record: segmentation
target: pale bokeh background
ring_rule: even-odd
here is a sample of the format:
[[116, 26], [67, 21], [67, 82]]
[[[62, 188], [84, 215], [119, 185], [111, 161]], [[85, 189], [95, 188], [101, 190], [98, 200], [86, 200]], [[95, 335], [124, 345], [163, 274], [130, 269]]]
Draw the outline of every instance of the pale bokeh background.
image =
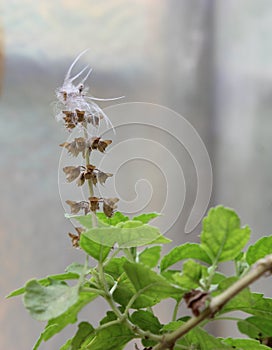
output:
[[[211, 205], [220, 203], [237, 209], [243, 223], [248, 223], [253, 229], [253, 240], [270, 233], [272, 225], [271, 161], [272, 151], [271, 87], [272, 55], [272, 4], [270, 0], [230, 0], [226, 1], [204, 0], [183, 1], [177, 0], [156, 0], [60, 1], [9, 0], [3, 3], [0, 30], [1, 53], [0, 57], [1, 91], [0, 109], [1, 181], [1, 259], [0, 348], [30, 350], [43, 326], [30, 318], [19, 298], [5, 301], [3, 297], [29, 279], [63, 271], [72, 261], [83, 261], [82, 253], [72, 249], [66, 234], [73, 227], [64, 217], [58, 190], [57, 175], [60, 152], [58, 145], [68, 136], [54, 120], [51, 103], [55, 100], [54, 91], [61, 83], [68, 66], [77, 54], [89, 46], [91, 51], [83, 58], [95, 69], [90, 82], [93, 95], [104, 97], [126, 95], [125, 102], [141, 101], [159, 104], [171, 108], [185, 117], [199, 133], [209, 152], [213, 167], [214, 178]], [[184, 235], [184, 226], [195, 197], [196, 175], [189, 155], [167, 135], [157, 134], [153, 128], [149, 136], [160, 142], [173, 153], [182, 164], [187, 191], [184, 210], [168, 235], [176, 244], [197, 239], [200, 226], [190, 235]], [[41, 349], [58, 349], [75, 329], [71, 326], [61, 335], [42, 345]], [[82, 319], [90, 316], [95, 324], [103, 312], [103, 304], [92, 305]], [[121, 195], [130, 197], [132, 184], [119, 181]], [[218, 335], [227, 336], [233, 334], [233, 326], [221, 328], [217, 326]], [[255, 288], [267, 288], [266, 293], [271, 296], [268, 281], [261, 280]], [[167, 307], [162, 306], [158, 312], [164, 321], [169, 318]], [[135, 129], [127, 131], [134, 137], [145, 131]], [[128, 173], [134, 175], [139, 166], [127, 168]], [[174, 184], [179, 192], [180, 183], [178, 177]], [[160, 177], [154, 172], [154, 182]], [[161, 187], [155, 182], [155, 191]], [[175, 198], [172, 205], [175, 209]]]

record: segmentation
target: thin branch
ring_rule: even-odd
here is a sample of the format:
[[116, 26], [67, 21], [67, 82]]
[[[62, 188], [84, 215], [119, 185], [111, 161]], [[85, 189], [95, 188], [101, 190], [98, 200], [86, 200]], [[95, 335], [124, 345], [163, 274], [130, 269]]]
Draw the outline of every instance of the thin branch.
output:
[[179, 328], [173, 332], [165, 335], [160, 343], [159, 342], [152, 350], [157, 350], [172, 349], [174, 346], [176, 341], [202, 322], [204, 320], [214, 315], [218, 311], [230, 300], [244, 289], [262, 276], [267, 273], [272, 273], [272, 254], [262, 259], [258, 260], [248, 273], [219, 295], [211, 299], [210, 303], [206, 309], [197, 317], [193, 317]]

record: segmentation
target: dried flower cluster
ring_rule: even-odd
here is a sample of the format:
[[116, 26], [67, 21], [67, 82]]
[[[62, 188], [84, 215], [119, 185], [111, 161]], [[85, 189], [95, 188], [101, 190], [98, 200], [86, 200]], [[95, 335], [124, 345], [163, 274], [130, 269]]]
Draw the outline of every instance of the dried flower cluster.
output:
[[[94, 188], [97, 184], [104, 185], [107, 179], [113, 176], [113, 174], [102, 171], [92, 164], [90, 164], [90, 156], [92, 151], [97, 151], [103, 153], [112, 142], [112, 140], [104, 140], [97, 136], [101, 120], [104, 119], [108, 125], [112, 125], [106, 114], [102, 110], [93, 100], [100, 100], [87, 95], [88, 88], [83, 87], [85, 82], [91, 72], [91, 68], [82, 80], [76, 86], [73, 82], [87, 70], [88, 66], [71, 78], [71, 73], [73, 68], [79, 59], [87, 50], [85, 50], [74, 60], [67, 73], [62, 87], [56, 90], [56, 94], [58, 99], [58, 106], [60, 110], [56, 117], [58, 121], [62, 121], [66, 129], [70, 132], [77, 127], [82, 136], [76, 138], [71, 142], [65, 142], [59, 145], [65, 148], [70, 156], [77, 157], [81, 154], [82, 158], [85, 160], [84, 165], [72, 166], [67, 166], [63, 168], [68, 183], [75, 181], [78, 186], [83, 186], [87, 181], [90, 194], [88, 201], [84, 200], [79, 201], [67, 200], [66, 203], [70, 206], [71, 214], [76, 214], [82, 211], [85, 215], [91, 212], [96, 213], [101, 207], [107, 217], [111, 217], [117, 207], [118, 198], [102, 198], [94, 196]], [[78, 248], [80, 236], [82, 229], [76, 227], [77, 235], [69, 233], [73, 246]]]

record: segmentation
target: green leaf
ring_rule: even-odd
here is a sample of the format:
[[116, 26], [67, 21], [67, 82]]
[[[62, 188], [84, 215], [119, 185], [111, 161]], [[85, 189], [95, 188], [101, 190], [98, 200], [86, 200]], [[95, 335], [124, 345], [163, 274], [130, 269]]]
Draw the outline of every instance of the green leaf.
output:
[[[78, 222], [87, 229], [89, 229], [93, 228], [92, 218], [92, 214], [82, 215], [73, 215], [65, 214], [65, 217], [69, 218], [67, 219], [75, 220]], [[98, 215], [96, 215], [97, 221], [95, 226], [101, 227], [105, 227], [110, 225], [104, 221], [99, 219]]]
[[121, 222], [125, 222], [129, 220], [129, 217], [124, 215], [120, 212], [115, 212], [113, 216], [111, 218], [107, 217], [104, 213], [98, 213], [96, 214], [98, 218], [101, 222], [103, 222], [108, 225], [116, 226], [117, 224]]
[[[61, 281], [69, 280], [78, 279], [79, 277], [78, 273], [71, 272], [67, 272], [67, 273], [60, 274], [47, 276], [47, 277], [37, 280], [42, 286], [45, 286], [50, 285], [52, 280]], [[24, 286], [10, 293], [7, 297], [8, 298], [20, 295], [24, 293], [25, 293], [25, 286]]]
[[86, 267], [82, 264], [77, 263], [73, 263], [66, 267], [65, 272], [70, 273], [77, 274], [79, 276], [84, 272], [85, 268]]
[[142, 330], [147, 331], [149, 331], [154, 334], [159, 334], [162, 327], [162, 326], [157, 317], [151, 313], [152, 312], [141, 310], [139, 310], [134, 312], [131, 316], [131, 320], [135, 325], [139, 326]]
[[129, 262], [128, 261], [124, 263], [124, 269], [128, 277], [135, 288], [137, 292], [153, 298], [158, 302], [163, 299], [168, 298], [173, 298], [179, 300], [181, 296], [182, 290], [176, 286], [173, 285], [164, 278], [163, 276], [159, 275], [145, 266], [140, 264]]
[[144, 245], [154, 241], [161, 235], [159, 229], [155, 227], [148, 225], [141, 223], [143, 222], [130, 220], [128, 221], [119, 223], [117, 226], [110, 226], [98, 228], [89, 229], [89, 230], [81, 234], [81, 236], [89, 238], [91, 240], [110, 247], [117, 243], [119, 247], [126, 248], [131, 247], [135, 247]]
[[45, 287], [39, 284], [37, 280], [31, 280], [26, 284], [25, 291], [24, 300], [24, 304], [26, 308], [30, 313], [32, 317], [40, 321], [46, 321], [58, 316], [65, 312], [68, 308], [77, 302], [78, 298], [78, 286], [70, 287], [65, 284], [57, 282], [52, 280], [52, 284]]
[[[66, 343], [64, 345], [63, 344], [59, 350], [71, 350], [71, 345], [72, 339], [68, 339]], [[36, 350], [36, 348], [33, 348], [33, 350]]]
[[[219, 312], [219, 314], [226, 313], [231, 311], [235, 311], [239, 310], [252, 315], [260, 317], [272, 322], [272, 299], [268, 298], [264, 298], [262, 294], [254, 293], [250, 292], [249, 288], [246, 288], [229, 301]], [[217, 291], [212, 294], [214, 295], [219, 294], [233, 284], [233, 283], [239, 279], [235, 277], [230, 277], [220, 282], [219, 287]]]
[[267, 255], [272, 253], [272, 236], [268, 236], [270, 237], [264, 237], [260, 239], [254, 244], [249, 247], [248, 250], [246, 254], [246, 258], [247, 262], [251, 265], [253, 264], [258, 260], [265, 257]]
[[238, 339], [228, 338], [223, 340], [225, 344], [229, 344], [232, 348], [232, 349], [243, 350], [267, 350], [272, 349], [268, 347], [259, 343], [257, 340], [247, 339]]
[[[189, 349], [214, 350], [233, 350], [233, 348], [223, 342], [221, 338], [216, 338], [208, 333], [200, 327], [195, 327], [195, 328], [185, 335], [185, 336], [178, 340], [178, 344], [186, 347]], [[180, 327], [186, 323], [183, 321], [179, 320], [177, 321], [171, 322], [162, 328], [163, 333], [168, 332], [172, 332]]]
[[116, 280], [124, 273], [123, 264], [128, 260], [124, 257], [119, 257], [121, 258], [113, 258], [105, 265], [104, 270], [106, 273], [110, 275]]
[[[131, 299], [136, 293], [136, 291], [133, 285], [126, 275], [124, 276], [126, 277], [121, 277], [119, 281], [116, 289], [113, 294], [113, 297], [115, 301], [124, 307], [126, 307], [128, 303]], [[139, 309], [143, 308], [150, 307], [158, 303], [158, 299], [151, 296], [141, 294], [133, 303], [131, 308], [135, 309]]]
[[[250, 291], [249, 288], [245, 288], [238, 294], [227, 303], [219, 312], [219, 314], [223, 314], [232, 311], [239, 310], [243, 311], [245, 310], [243, 309], [248, 307], [254, 302], [253, 295]], [[239, 280], [238, 279], [237, 277], [230, 277], [225, 279], [220, 282], [218, 288], [212, 295], [216, 295], [220, 294]]]
[[243, 305], [236, 309], [238, 309], [247, 313], [257, 316], [261, 317], [272, 322], [272, 299], [270, 298], [264, 298], [262, 294], [254, 293], [250, 293], [251, 298], [249, 302], [244, 305]]
[[81, 233], [80, 240], [80, 246], [84, 251], [95, 259], [99, 261], [104, 261], [108, 255], [111, 249], [111, 246], [107, 246], [103, 245], [100, 244], [95, 241], [89, 236], [88, 231]]
[[[32, 350], [37, 350], [42, 340], [46, 341], [53, 337], [54, 335], [58, 333], [68, 325], [77, 322], [77, 316], [81, 309], [97, 297], [97, 295], [93, 293], [82, 293], [82, 291], [79, 295], [78, 301], [73, 305], [64, 313], [55, 318], [51, 319], [47, 324], [45, 328], [37, 342]], [[62, 348], [65, 349], [67, 348]]]
[[201, 239], [201, 246], [209, 256], [213, 262], [221, 262], [235, 259], [235, 257], [239, 254], [250, 238], [250, 230], [248, 227], [240, 228], [240, 220], [236, 213], [233, 210], [219, 206], [210, 210], [207, 217], [204, 218], [203, 223], [203, 229], [200, 237]]
[[172, 242], [172, 240], [167, 238], [161, 234], [162, 235], [157, 236], [159, 237], [157, 238], [153, 241], [149, 242], [148, 245], [159, 244], [167, 244]]
[[[185, 339], [186, 344], [194, 345], [196, 349], [210, 350], [214, 349], [219, 350], [233, 350], [233, 348], [229, 345], [224, 343], [222, 339], [214, 337], [201, 328], [200, 327], [196, 327], [186, 335], [184, 341]], [[182, 339], [180, 343], [180, 341], [177, 343], [182, 344]]]
[[101, 329], [100, 331], [96, 331], [96, 335], [89, 340], [89, 342], [84, 342], [84, 346], [81, 346], [80, 350], [119, 350], [123, 348], [130, 340], [134, 338], [134, 334], [123, 324], [117, 324]]
[[[148, 331], [154, 334], [159, 334], [162, 327], [157, 317], [150, 312], [149, 311], [139, 310], [140, 311], [135, 311], [131, 316], [131, 321], [141, 329], [145, 331]], [[145, 347], [149, 347], [154, 345], [157, 343], [153, 341], [148, 339], [142, 339], [142, 343]]]
[[252, 316], [244, 320], [238, 321], [237, 325], [240, 332], [249, 336], [249, 337], [254, 339], [261, 338], [271, 337], [272, 335], [272, 324], [270, 320], [265, 319], [261, 317]]
[[94, 333], [94, 329], [92, 326], [92, 325], [87, 322], [81, 322], [78, 326], [78, 330], [76, 334], [73, 338], [71, 344], [71, 350], [78, 350], [86, 339], [88, 337]]
[[208, 273], [207, 272], [207, 267], [201, 265], [194, 261], [194, 260], [191, 259], [186, 261], [183, 265], [182, 274], [178, 273], [174, 274], [172, 277], [176, 283], [184, 289], [189, 290], [196, 288], [200, 286], [200, 280], [203, 278], [207, 277]]
[[160, 265], [161, 271], [163, 271], [167, 269], [167, 268], [184, 259], [190, 258], [195, 259], [197, 259], [205, 262], [209, 264], [211, 263], [211, 261], [209, 257], [205, 251], [199, 244], [193, 243], [187, 243], [180, 246], [178, 246], [172, 249], [169, 253], [164, 256], [161, 262], [161, 267]]
[[157, 266], [158, 262], [160, 258], [161, 248], [161, 246], [156, 246], [148, 248], [147, 248], [139, 254], [139, 262], [152, 268]]
[[179, 328], [179, 327], [185, 323], [184, 321], [178, 320], [176, 321], [172, 321], [167, 324], [166, 324], [161, 328], [161, 332], [164, 333], [172, 332]]
[[155, 213], [145, 213], [140, 215], [133, 218], [133, 220], [140, 221], [145, 224], [150, 223], [148, 222], [155, 218], [159, 216], [161, 216], [159, 215], [161, 214], [153, 212]]

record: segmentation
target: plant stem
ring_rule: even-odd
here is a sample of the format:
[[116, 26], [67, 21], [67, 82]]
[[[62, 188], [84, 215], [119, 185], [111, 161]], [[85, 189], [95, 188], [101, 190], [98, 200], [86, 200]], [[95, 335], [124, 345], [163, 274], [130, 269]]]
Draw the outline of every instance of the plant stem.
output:
[[199, 324], [204, 320], [212, 316], [218, 311], [231, 299], [267, 272], [272, 273], [272, 254], [262, 259], [258, 260], [256, 263], [248, 273], [219, 295], [211, 299], [210, 303], [208, 306], [199, 316], [193, 317], [179, 328], [173, 332], [164, 336], [161, 342], [156, 345], [153, 350], [173, 349], [176, 341], [187, 333]]
[[[89, 192], [89, 196], [92, 197], [94, 196], [94, 192], [92, 180], [90, 179], [87, 180]], [[85, 160], [86, 168], [89, 164], [90, 166], [90, 154], [91, 152], [89, 148], [86, 148], [85, 155]], [[91, 211], [92, 221], [93, 228], [97, 226], [97, 218], [95, 212]], [[86, 129], [86, 125], [85, 124], [84, 132], [84, 136], [87, 141], [88, 138], [88, 134]]]
[[176, 321], [177, 317], [177, 314], [181, 300], [179, 301], [177, 301], [174, 309], [172, 317], [172, 321]]

